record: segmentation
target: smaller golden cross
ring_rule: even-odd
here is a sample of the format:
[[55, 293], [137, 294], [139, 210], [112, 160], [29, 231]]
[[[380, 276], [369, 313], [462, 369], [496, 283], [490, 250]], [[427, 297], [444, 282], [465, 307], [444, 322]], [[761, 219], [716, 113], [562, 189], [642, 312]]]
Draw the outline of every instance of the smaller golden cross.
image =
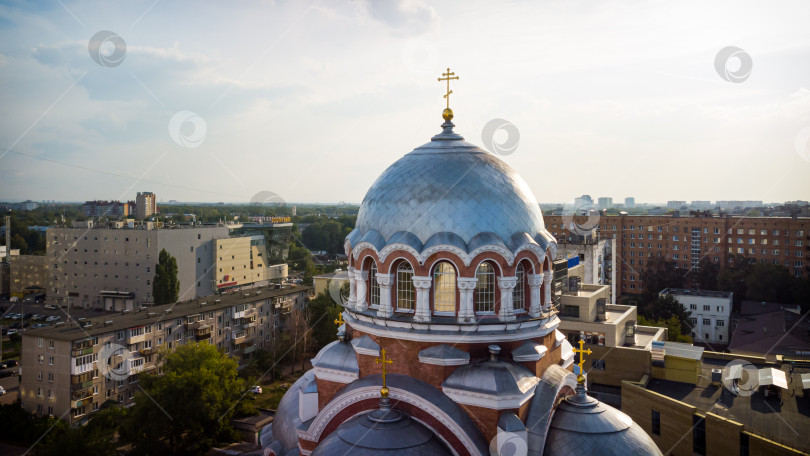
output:
[[342, 311], [339, 315], [338, 319], [335, 319], [334, 322], [338, 327], [344, 324], [345, 322], [343, 319], [342, 315]]
[[386, 376], [388, 371], [387, 366], [389, 364], [393, 364], [392, 360], [386, 358], [386, 351], [383, 347], [381, 350], [381, 358], [376, 358], [375, 361], [378, 364], [382, 364], [383, 396], [387, 396], [388, 389], [386, 385]]
[[447, 93], [443, 96], [447, 101], [447, 109], [449, 109], [449, 95], [453, 93], [450, 89], [450, 80], [457, 80], [460, 78], [457, 76], [455, 76], [455, 73], [450, 71], [450, 68], [447, 68], [447, 72], [441, 75], [446, 77], [442, 78], [438, 78], [438, 81], [447, 81]]
[[579, 368], [579, 373], [577, 377], [577, 382], [582, 383], [585, 378], [583, 374], [584, 355], [586, 354], [590, 355], [592, 353], [590, 349], [583, 349], [584, 344], [584, 340], [580, 339], [579, 342], [579, 349], [573, 349], [573, 353], [578, 353], [580, 356], [580, 360], [578, 364]]

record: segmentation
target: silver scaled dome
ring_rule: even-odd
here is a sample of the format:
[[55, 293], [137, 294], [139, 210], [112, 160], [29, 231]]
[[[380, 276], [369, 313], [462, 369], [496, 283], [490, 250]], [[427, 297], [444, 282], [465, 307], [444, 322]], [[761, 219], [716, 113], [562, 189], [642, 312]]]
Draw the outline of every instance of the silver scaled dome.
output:
[[474, 244], [496, 240], [513, 249], [532, 239], [544, 248], [552, 238], [545, 230], [542, 214], [531, 190], [519, 174], [498, 157], [467, 142], [452, 130], [453, 124], [448, 120], [442, 126], [445, 130], [432, 138], [431, 142], [417, 148], [397, 161], [381, 174], [368, 191], [360, 206], [355, 231], [348, 237], [353, 245], [362, 240], [368, 241], [380, 248], [382, 244], [405, 241], [419, 251], [437, 241], [430, 239], [437, 235], [446, 241], [448, 237], [456, 239], [455, 244], [463, 243], [468, 247]]
[[587, 395], [584, 386], [579, 384], [576, 394], [568, 397], [560, 403], [552, 418], [546, 439], [544, 455], [549, 456], [576, 454], [596, 454], [609, 456], [646, 455], [662, 455], [661, 451], [647, 433], [626, 414]]

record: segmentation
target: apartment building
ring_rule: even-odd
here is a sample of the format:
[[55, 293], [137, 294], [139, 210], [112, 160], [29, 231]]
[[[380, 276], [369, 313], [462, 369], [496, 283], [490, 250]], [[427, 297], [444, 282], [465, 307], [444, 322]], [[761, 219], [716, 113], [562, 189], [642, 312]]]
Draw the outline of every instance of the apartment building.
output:
[[72, 424], [83, 421], [104, 403], [110, 401], [126, 406], [133, 403], [140, 373], [159, 369], [157, 351], [164, 349], [170, 350], [181, 344], [204, 341], [215, 345], [241, 364], [246, 363], [257, 349], [270, 349], [288, 327], [289, 316], [293, 309], [303, 309], [314, 292], [313, 287], [295, 287], [284, 289], [258, 288], [245, 293], [211, 296], [132, 312], [128, 311], [49, 327], [29, 330], [22, 334], [22, 343], [20, 396], [22, 408], [32, 413], [56, 416]]
[[142, 220], [152, 215], [157, 213], [156, 196], [153, 192], [138, 192], [136, 196], [136, 204], [135, 213], [137, 218]]
[[269, 283], [279, 283], [288, 276], [288, 267], [286, 263], [272, 265], [268, 265], [268, 250], [266, 246], [266, 238], [262, 235], [248, 236], [214, 240], [214, 257], [215, 268], [214, 275], [215, 287], [217, 291], [224, 291], [246, 286], [265, 285]]
[[733, 294], [730, 292], [682, 289], [668, 289], [660, 291], [661, 296], [671, 295], [680, 303], [689, 314], [689, 322], [692, 329], [691, 336], [697, 342], [708, 344], [714, 344], [729, 345], [729, 331]]
[[179, 300], [214, 294], [214, 240], [228, 238], [230, 229], [226, 226], [206, 227], [185, 227], [150, 229], [151, 224], [144, 224], [142, 228], [96, 228], [89, 224], [87, 228], [50, 228], [46, 231], [48, 276], [47, 299], [52, 304], [109, 310], [133, 310], [139, 305], [153, 304], [152, 287], [159, 252], [164, 249], [177, 259], [180, 288]]
[[[616, 272], [619, 294], [642, 292], [641, 274], [649, 257], [658, 256], [674, 262], [685, 271], [696, 269], [704, 256], [721, 265], [728, 265], [736, 253], [759, 261], [783, 265], [795, 276], [802, 277], [810, 274], [810, 265], [806, 257], [810, 252], [810, 218], [706, 216], [702, 214], [698, 216], [650, 215], [601, 215], [596, 229], [601, 239], [616, 239]], [[544, 215], [546, 226], [557, 239], [571, 235], [562, 215]], [[588, 216], [574, 216], [574, 222], [586, 226]], [[688, 275], [685, 286], [690, 287], [692, 282]]]

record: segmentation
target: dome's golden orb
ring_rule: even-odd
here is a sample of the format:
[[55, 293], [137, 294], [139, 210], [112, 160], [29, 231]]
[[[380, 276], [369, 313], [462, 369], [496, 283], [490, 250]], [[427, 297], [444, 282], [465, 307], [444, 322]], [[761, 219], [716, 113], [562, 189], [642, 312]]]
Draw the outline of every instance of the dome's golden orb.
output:
[[453, 113], [452, 109], [448, 108], [447, 108], [443, 110], [442, 115], [443, 119], [448, 122], [452, 120], [454, 116]]
[[380, 391], [382, 397], [384, 398], [388, 397], [389, 393], [389, 389], [387, 386], [383, 386]]

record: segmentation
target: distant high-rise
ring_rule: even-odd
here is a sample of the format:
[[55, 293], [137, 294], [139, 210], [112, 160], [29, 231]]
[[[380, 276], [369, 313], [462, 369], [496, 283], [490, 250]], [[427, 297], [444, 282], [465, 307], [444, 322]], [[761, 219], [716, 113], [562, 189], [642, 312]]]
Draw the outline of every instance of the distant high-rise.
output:
[[633, 197], [626, 197], [625, 200], [625, 208], [630, 209], [634, 208], [635, 206], [635, 198]]
[[155, 194], [151, 192], [138, 192], [136, 199], [136, 217], [139, 219], [145, 219], [153, 214], [157, 213], [156, 200]]
[[605, 209], [612, 208], [613, 206], [613, 199], [610, 197], [599, 197], [598, 200], [598, 207], [600, 210]]

